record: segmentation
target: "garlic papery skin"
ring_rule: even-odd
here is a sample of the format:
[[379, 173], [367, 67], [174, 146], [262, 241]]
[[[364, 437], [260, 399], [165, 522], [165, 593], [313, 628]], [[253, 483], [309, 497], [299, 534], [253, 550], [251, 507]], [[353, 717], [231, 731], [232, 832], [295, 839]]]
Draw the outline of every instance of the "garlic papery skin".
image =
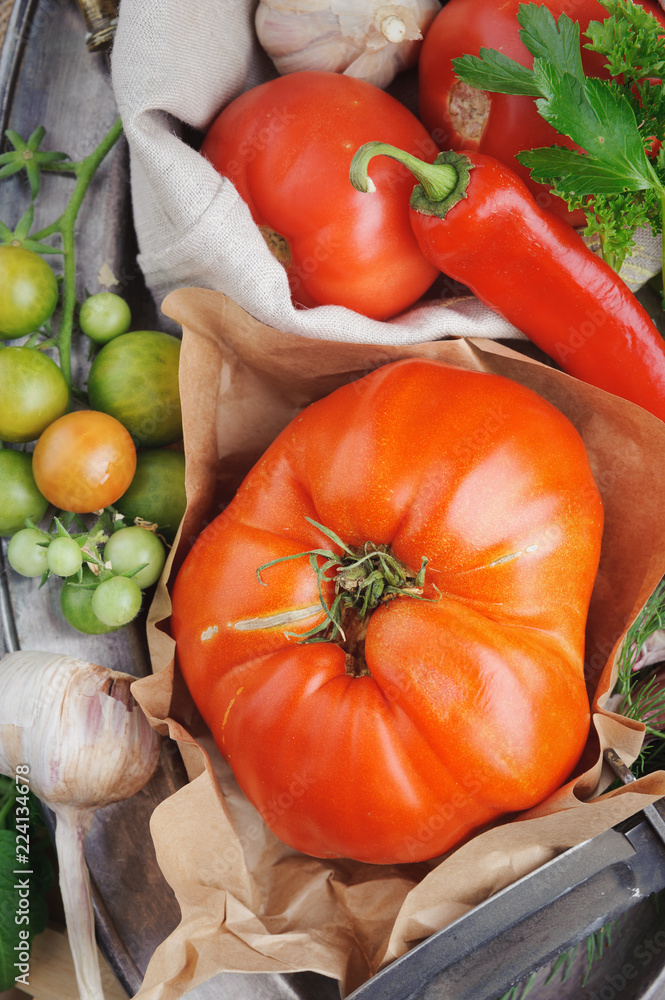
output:
[[422, 39], [442, 5], [438, 0], [413, 0], [373, 2], [369, 0], [260, 0], [255, 17], [255, 23], [258, 39], [281, 75], [304, 70], [323, 70], [341, 73], [363, 79], [382, 88], [387, 87], [398, 73], [416, 64]]
[[84, 843], [96, 808], [130, 797], [141, 789], [154, 773], [159, 758], [160, 740], [131, 694], [132, 676], [68, 656], [32, 651], [17, 651], [0, 659], [0, 772], [11, 777], [18, 776], [56, 816], [55, 839], [62, 897], [71, 948], [81, 1000], [103, 1000], [88, 871], [84, 859]]

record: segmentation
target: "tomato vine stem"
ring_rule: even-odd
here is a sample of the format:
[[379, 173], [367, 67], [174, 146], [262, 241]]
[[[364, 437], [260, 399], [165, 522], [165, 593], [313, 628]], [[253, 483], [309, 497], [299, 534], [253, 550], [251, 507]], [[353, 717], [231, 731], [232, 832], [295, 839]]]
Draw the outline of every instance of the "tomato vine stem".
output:
[[118, 140], [123, 130], [121, 120], [117, 118], [98, 146], [87, 156], [78, 162], [55, 160], [42, 164], [41, 169], [53, 173], [73, 173], [76, 179], [75, 187], [63, 212], [54, 222], [31, 235], [31, 241], [41, 241], [56, 233], [61, 237], [64, 269], [63, 278], [62, 307], [58, 331], [53, 340], [57, 350], [62, 371], [70, 390], [73, 386], [71, 358], [71, 344], [76, 304], [75, 224], [83, 201], [97, 169]]

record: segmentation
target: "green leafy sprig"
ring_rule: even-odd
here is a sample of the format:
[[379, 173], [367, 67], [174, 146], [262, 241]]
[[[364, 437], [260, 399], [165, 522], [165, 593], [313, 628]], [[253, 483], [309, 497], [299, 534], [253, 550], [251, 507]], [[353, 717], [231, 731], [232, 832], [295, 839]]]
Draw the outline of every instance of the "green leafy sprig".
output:
[[[121, 119], [116, 119], [111, 128], [93, 151], [79, 161], [70, 160], [65, 153], [39, 150], [45, 134], [42, 125], [36, 129], [26, 141], [12, 130], [6, 130], [5, 135], [15, 149], [0, 155], [0, 179], [4, 178], [25, 170], [29, 184], [30, 202], [13, 231], [4, 223], [0, 221], [0, 244], [18, 245], [42, 254], [63, 254], [63, 284], [58, 331], [54, 334], [48, 329], [48, 339], [39, 347], [54, 346], [58, 354], [60, 366], [69, 387], [73, 389], [71, 354], [72, 335], [77, 302], [76, 286], [75, 227], [80, 209], [91, 182], [99, 166], [122, 134]], [[58, 218], [37, 232], [32, 232], [35, 201], [41, 189], [41, 172], [72, 174], [75, 180], [74, 188], [65, 208]], [[46, 241], [54, 237], [59, 238], [60, 246], [56, 247]]]
[[655, 235], [662, 233], [665, 204], [665, 153], [654, 151], [654, 138], [665, 135], [665, 102], [662, 85], [649, 78], [660, 75], [665, 64], [665, 42], [658, 19], [629, 0], [599, 0], [610, 14], [603, 22], [591, 22], [586, 33], [586, 48], [604, 55], [611, 79], [598, 79], [584, 75], [579, 25], [564, 13], [557, 21], [547, 7], [531, 3], [518, 6], [521, 39], [534, 58], [532, 70], [490, 48], [481, 48], [479, 56], [465, 55], [452, 61], [458, 78], [477, 89], [534, 97], [539, 114], [561, 134], [571, 138], [580, 150], [557, 146], [522, 151], [517, 159], [529, 168], [535, 181], [546, 183], [574, 209], [583, 207], [587, 220], [586, 235], [599, 235], [603, 257], [617, 270], [634, 247], [636, 229], [648, 225]]
[[[596, 931], [583, 941], [560, 954], [553, 963], [543, 984], [546, 986], [552, 983], [558, 978], [559, 982], [564, 983], [570, 978], [577, 959], [579, 955], [585, 956], [586, 961], [581, 980], [581, 987], [585, 986], [596, 962], [605, 954], [606, 950], [611, 944], [612, 936], [619, 927], [619, 920], [614, 920]], [[537, 977], [537, 972], [533, 972], [529, 977], [506, 992], [499, 1000], [526, 1000], [536, 983]]]
[[38, 126], [26, 141], [18, 133], [11, 129], [5, 130], [5, 136], [13, 146], [13, 150], [0, 155], [0, 179], [5, 178], [25, 169], [30, 185], [31, 198], [33, 202], [39, 195], [41, 183], [41, 170], [57, 162], [68, 159], [66, 154], [61, 152], [43, 151], [39, 149], [45, 135], [45, 130], [43, 126]]
[[[614, 693], [620, 697], [618, 710], [620, 714], [643, 722], [646, 729], [645, 742], [637, 767], [641, 773], [655, 769], [653, 765], [659, 766], [665, 747], [665, 684], [660, 684], [656, 671], [648, 668], [637, 669], [641, 652], [646, 642], [657, 632], [665, 628], [665, 581], [663, 581], [650, 597], [642, 611], [628, 629], [617, 659], [617, 680]], [[665, 663], [665, 646], [662, 657]]]

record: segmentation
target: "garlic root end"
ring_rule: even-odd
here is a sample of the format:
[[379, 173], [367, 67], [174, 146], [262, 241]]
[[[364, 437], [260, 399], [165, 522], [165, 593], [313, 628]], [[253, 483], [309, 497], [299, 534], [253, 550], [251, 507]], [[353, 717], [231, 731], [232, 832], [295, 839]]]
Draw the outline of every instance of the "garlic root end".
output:
[[84, 855], [85, 838], [92, 820], [92, 811], [83, 812], [73, 808], [59, 808], [56, 812], [55, 842], [58, 859], [60, 886], [70, 946], [73, 958], [80, 1000], [104, 1000], [104, 996], [95, 935], [95, 924], [90, 885], [89, 874]]

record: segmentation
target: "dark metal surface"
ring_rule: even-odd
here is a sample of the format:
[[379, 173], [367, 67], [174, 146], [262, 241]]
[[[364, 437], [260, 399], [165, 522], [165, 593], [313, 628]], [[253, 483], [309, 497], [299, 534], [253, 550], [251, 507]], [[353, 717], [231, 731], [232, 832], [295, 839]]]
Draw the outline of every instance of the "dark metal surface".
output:
[[[605, 983], [622, 979], [621, 1000], [654, 1000], [665, 996], [665, 936], [658, 947], [648, 945], [659, 927], [653, 906], [643, 901], [644, 894], [665, 885], [663, 844], [645, 818], [621, 831], [615, 830], [573, 849], [478, 907], [410, 952], [353, 994], [349, 1000], [436, 1000], [496, 998], [533, 969], [543, 966], [529, 995], [534, 1000], [591, 1000]], [[45, 147], [64, 150], [76, 160], [92, 150], [117, 116], [105, 54], [88, 52], [85, 42], [86, 27], [75, 0], [16, 0], [0, 62], [0, 132], [9, 125], [25, 136], [41, 123], [47, 127]], [[93, 882], [99, 942], [118, 978], [130, 995], [137, 992], [152, 952], [178, 922], [179, 908], [156, 863], [148, 823], [153, 807], [186, 780], [175, 746], [166, 742], [155, 778], [133, 800], [99, 810], [87, 843], [87, 858]], [[101, 167], [79, 217], [78, 293], [101, 291], [98, 275], [104, 264], [119, 278], [115, 288], [129, 300], [137, 326], [158, 328], [160, 321], [136, 265], [129, 199], [127, 150], [122, 140]], [[142, 623], [108, 636], [85, 637], [66, 626], [60, 614], [58, 588], [51, 584], [38, 590], [34, 582], [16, 577], [0, 562], [1, 653], [18, 648], [51, 650], [85, 658], [140, 676], [150, 670]], [[188, 1000], [338, 1000], [337, 983], [311, 973], [288, 976], [223, 974], [188, 994]], [[557, 954], [627, 910], [620, 938], [582, 986], [583, 968], [578, 961], [567, 982], [546, 982]], [[71, 186], [65, 177], [45, 177], [34, 226], [40, 227], [53, 220], [66, 203]], [[13, 227], [26, 204], [21, 178], [11, 178], [0, 185], [0, 218]], [[77, 376], [84, 374], [88, 358], [78, 356]]]
[[528, 973], [544, 966], [643, 899], [665, 887], [665, 848], [649, 822], [642, 819], [598, 836], [570, 850], [485, 901], [411, 951], [352, 994], [353, 1000], [379, 1000], [388, 996], [394, 1000], [491, 1000], [507, 991]]

